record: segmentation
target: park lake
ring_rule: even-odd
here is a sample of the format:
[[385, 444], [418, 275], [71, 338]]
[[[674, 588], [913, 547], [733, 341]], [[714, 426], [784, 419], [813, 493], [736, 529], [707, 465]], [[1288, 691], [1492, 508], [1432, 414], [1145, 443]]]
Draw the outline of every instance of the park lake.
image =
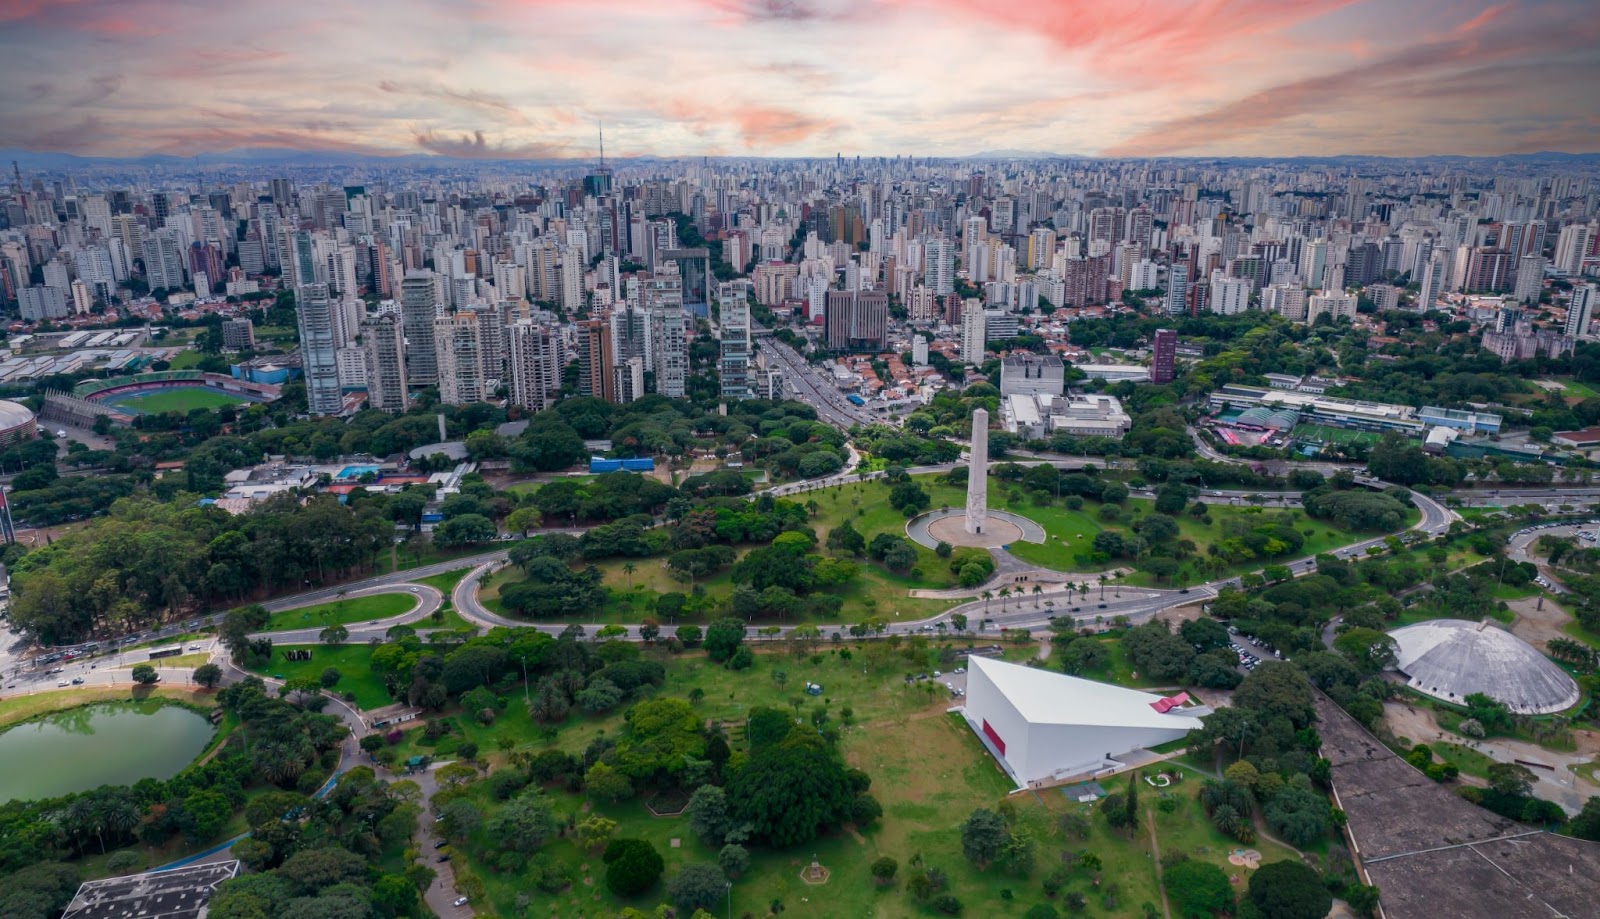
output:
[[53, 713], [13, 726], [0, 734], [0, 801], [49, 798], [91, 789], [104, 785], [132, 784], [145, 777], [163, 780], [174, 776], [205, 750], [215, 730], [206, 717], [186, 707], [150, 700], [99, 703]]

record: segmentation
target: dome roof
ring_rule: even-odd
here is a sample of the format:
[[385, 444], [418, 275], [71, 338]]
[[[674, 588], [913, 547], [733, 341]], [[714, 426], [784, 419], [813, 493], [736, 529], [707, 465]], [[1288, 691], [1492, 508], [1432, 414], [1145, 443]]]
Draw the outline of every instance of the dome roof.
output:
[[1579, 691], [1573, 679], [1528, 643], [1489, 622], [1482, 623], [1452, 619], [1438, 619], [1400, 628], [1389, 633], [1396, 642], [1397, 669], [1408, 677], [1407, 685], [1428, 695], [1459, 705], [1468, 694], [1481, 692], [1507, 705], [1513, 712], [1529, 714], [1556, 712], [1570, 707], [1579, 701]]
[[14, 401], [0, 400], [0, 431], [8, 431], [27, 424], [34, 419], [34, 413], [25, 406]]

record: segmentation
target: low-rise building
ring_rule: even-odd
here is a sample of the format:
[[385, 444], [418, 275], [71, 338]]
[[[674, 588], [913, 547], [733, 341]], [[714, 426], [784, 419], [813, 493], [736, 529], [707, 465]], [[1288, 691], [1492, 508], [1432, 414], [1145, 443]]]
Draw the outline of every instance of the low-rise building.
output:
[[1131, 427], [1131, 417], [1124, 412], [1119, 400], [1112, 396], [1101, 394], [1052, 395], [1033, 393], [1005, 396], [1002, 408], [1002, 422], [1008, 431], [1026, 439], [1042, 439], [1056, 433], [1066, 433], [1074, 436], [1121, 438]]

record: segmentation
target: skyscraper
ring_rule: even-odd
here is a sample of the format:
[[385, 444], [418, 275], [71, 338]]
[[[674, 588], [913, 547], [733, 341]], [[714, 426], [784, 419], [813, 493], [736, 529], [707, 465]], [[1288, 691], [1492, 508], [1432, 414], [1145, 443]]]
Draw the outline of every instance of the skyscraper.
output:
[[975, 307], [963, 308], [961, 319], [961, 360], [966, 363], [981, 364], [983, 360], [986, 337], [986, 317], [983, 310]]
[[532, 411], [540, 411], [553, 405], [559, 394], [563, 366], [560, 330], [544, 323], [523, 319], [508, 328], [510, 359], [510, 399], [512, 403]]
[[1151, 379], [1153, 384], [1164, 384], [1172, 382], [1175, 377], [1175, 359], [1178, 336], [1174, 329], [1159, 329], [1154, 333]]
[[401, 284], [401, 307], [402, 325], [407, 348], [407, 368], [409, 385], [422, 386], [433, 385], [439, 382], [439, 366], [434, 340], [434, 321], [438, 314], [437, 286], [432, 272], [421, 270], [407, 273]]
[[301, 342], [302, 371], [306, 389], [308, 412], [313, 415], [336, 415], [344, 408], [338, 373], [337, 353], [338, 345], [336, 333], [338, 322], [335, 312], [340, 306], [331, 296], [327, 284], [307, 284], [296, 288], [296, 310]]
[[925, 284], [936, 295], [946, 295], [954, 290], [954, 246], [951, 240], [943, 237], [936, 237], [927, 241], [925, 245]]
[[360, 326], [361, 344], [364, 354], [368, 392], [367, 407], [388, 412], [400, 412], [406, 409], [406, 357], [401, 323], [392, 313], [363, 321]]
[[483, 350], [477, 312], [463, 311], [434, 319], [433, 336], [437, 359], [440, 402], [447, 405], [461, 405], [484, 400], [486, 395], [483, 368]]
[[577, 346], [580, 369], [578, 383], [579, 394], [602, 399], [609, 402], [617, 402], [614, 374], [614, 361], [611, 330], [605, 318], [581, 320], [577, 324]]
[[1600, 296], [1594, 283], [1575, 285], [1573, 289], [1564, 330], [1565, 335], [1575, 338], [1587, 338], [1593, 311]]
[[1513, 291], [1514, 298], [1523, 303], [1533, 303], [1538, 301], [1542, 292], [1545, 267], [1545, 259], [1540, 255], [1523, 255], [1517, 262], [1517, 274]]
[[752, 355], [749, 305], [744, 299], [731, 299], [722, 302], [718, 366], [721, 396], [725, 399], [740, 400], [754, 397], [750, 366]]
[[680, 398], [686, 395], [689, 364], [690, 319], [684, 307], [679, 305], [668, 305], [659, 312], [660, 335], [656, 336], [657, 348], [654, 362], [655, 392], [673, 398]]

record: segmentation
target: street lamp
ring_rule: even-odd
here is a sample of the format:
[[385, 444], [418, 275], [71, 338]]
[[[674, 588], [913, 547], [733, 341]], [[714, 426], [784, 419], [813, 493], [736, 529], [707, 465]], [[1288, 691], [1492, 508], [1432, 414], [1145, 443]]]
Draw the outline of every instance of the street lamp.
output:
[[727, 881], [725, 885], [727, 904], [727, 913], [728, 919], [731, 919], [731, 897], [732, 881]]

